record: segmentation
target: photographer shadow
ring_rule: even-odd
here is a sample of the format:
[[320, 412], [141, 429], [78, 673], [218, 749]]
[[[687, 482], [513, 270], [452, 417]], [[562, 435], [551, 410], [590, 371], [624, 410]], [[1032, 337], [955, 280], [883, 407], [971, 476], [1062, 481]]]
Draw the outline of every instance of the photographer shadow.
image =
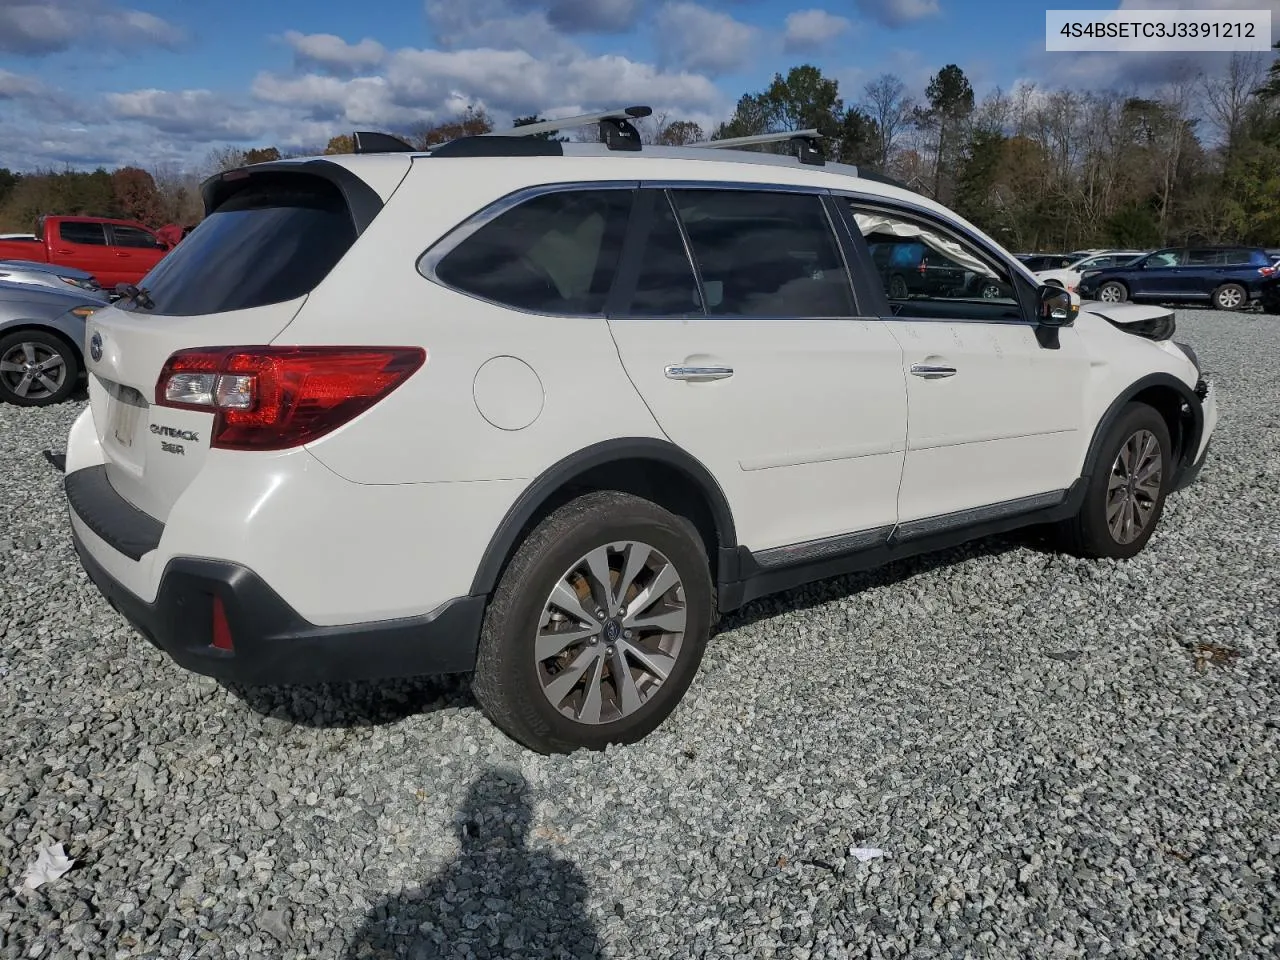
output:
[[458, 823], [461, 851], [457, 859], [422, 886], [387, 898], [370, 911], [346, 955], [348, 960], [399, 958], [430, 960], [458, 957], [479, 958], [567, 958], [586, 960], [599, 956], [598, 930], [586, 911], [587, 885], [574, 864], [526, 846], [533, 814], [528, 786], [521, 774], [492, 771], [481, 776], [470, 789]]

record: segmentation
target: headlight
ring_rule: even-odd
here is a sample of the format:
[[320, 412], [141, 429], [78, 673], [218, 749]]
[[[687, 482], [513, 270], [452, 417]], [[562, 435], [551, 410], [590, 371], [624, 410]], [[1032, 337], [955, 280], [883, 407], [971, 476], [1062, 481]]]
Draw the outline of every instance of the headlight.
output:
[[1081, 281], [1083, 281], [1095, 277], [1099, 275], [1101, 271], [1097, 270], [1093, 270], [1091, 271], [1087, 271], [1081, 274]]

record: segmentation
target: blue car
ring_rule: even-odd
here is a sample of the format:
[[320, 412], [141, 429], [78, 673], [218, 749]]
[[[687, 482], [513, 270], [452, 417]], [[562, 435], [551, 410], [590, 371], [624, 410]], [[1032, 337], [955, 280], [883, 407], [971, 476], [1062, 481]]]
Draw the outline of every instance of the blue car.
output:
[[1280, 279], [1280, 269], [1261, 247], [1207, 247], [1164, 248], [1123, 266], [1088, 271], [1082, 274], [1079, 290], [1081, 298], [1105, 302], [1146, 301], [1165, 303], [1210, 304], [1219, 309], [1230, 310], [1240, 309], [1255, 301], [1267, 299]]

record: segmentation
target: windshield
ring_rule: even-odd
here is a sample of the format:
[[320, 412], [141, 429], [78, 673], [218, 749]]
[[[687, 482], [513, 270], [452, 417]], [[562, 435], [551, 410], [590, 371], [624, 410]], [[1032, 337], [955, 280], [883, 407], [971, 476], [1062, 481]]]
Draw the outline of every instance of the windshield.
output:
[[148, 312], [174, 316], [204, 315], [251, 308], [295, 299], [309, 293], [328, 274], [356, 240], [355, 228], [342, 193], [328, 181], [307, 174], [260, 174], [220, 206], [154, 268], [140, 283], [154, 305]]

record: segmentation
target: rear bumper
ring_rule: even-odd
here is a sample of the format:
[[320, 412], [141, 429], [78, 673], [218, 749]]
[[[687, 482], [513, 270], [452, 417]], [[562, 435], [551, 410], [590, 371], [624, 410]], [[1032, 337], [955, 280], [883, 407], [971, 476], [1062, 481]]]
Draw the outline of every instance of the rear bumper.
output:
[[[148, 603], [122, 587], [91, 555], [73, 531], [73, 541], [86, 572], [111, 605], [147, 639], [188, 670], [225, 681], [249, 685], [310, 684], [335, 681], [366, 680], [468, 672], [474, 669], [479, 632], [485, 608], [485, 597], [458, 597], [422, 617], [329, 627], [316, 626], [305, 621], [249, 569], [228, 562], [179, 557], [167, 564], [155, 602]], [[221, 597], [235, 649], [229, 652], [212, 647], [213, 597]]]
[[[149, 602], [131, 591], [98, 560], [72, 523], [72, 539], [85, 571], [110, 604], [148, 640], [171, 656], [181, 667], [222, 680], [247, 685], [305, 684], [351, 680], [370, 680], [473, 671], [486, 598], [482, 596], [457, 597], [421, 616], [322, 627], [306, 620], [249, 568], [227, 561], [178, 556], [170, 559], [164, 567], [155, 598]], [[86, 470], [67, 475], [70, 512], [101, 544], [96, 550], [134, 551], [155, 532], [134, 528], [139, 515], [106, 483], [85, 482]], [[214, 597], [221, 599], [234, 648], [228, 651], [213, 646]]]

